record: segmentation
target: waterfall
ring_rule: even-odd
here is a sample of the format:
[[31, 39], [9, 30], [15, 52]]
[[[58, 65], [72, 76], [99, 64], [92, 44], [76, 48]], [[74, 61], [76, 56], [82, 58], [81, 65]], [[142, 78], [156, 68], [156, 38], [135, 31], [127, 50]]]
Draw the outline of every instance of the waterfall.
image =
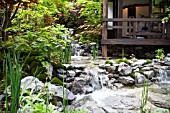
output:
[[74, 56], [80, 56], [82, 51], [82, 50], [79, 44], [75, 44], [73, 45], [74, 51]]
[[170, 77], [168, 75], [167, 71], [164, 69], [159, 69], [159, 73], [161, 78], [161, 83], [170, 83]]
[[94, 70], [90, 70], [89, 73], [91, 76], [92, 77], [91, 84], [94, 90], [98, 90], [102, 88], [102, 86], [99, 75], [98, 74], [97, 70], [93, 69]]
[[104, 76], [106, 75], [100, 72], [98, 71], [100, 70], [93, 68], [95, 69], [91, 69], [89, 72], [89, 76], [90, 74], [92, 78], [91, 83], [92, 86], [94, 90], [98, 90], [104, 88], [106, 86], [107, 86], [109, 78], [106, 76]]

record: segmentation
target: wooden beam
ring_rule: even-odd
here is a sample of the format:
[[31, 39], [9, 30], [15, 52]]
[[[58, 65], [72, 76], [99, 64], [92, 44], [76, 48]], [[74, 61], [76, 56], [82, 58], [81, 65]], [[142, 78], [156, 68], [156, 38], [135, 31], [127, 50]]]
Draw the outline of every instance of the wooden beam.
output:
[[128, 29], [130, 27], [128, 26], [109, 26], [106, 28], [111, 29]]
[[[123, 0], [118, 0], [118, 18], [122, 18], [123, 16]], [[118, 38], [121, 38], [122, 34], [122, 29], [117, 29], [117, 32]], [[122, 26], [122, 22], [118, 22], [118, 26]]]
[[170, 47], [170, 40], [160, 39], [108, 39], [106, 40], [102, 39], [101, 42], [101, 44], [112, 45], [169, 45]]
[[[103, 18], [107, 18], [108, 16], [108, 0], [103, 0]], [[107, 39], [107, 23], [108, 22], [104, 21], [102, 23], [102, 39]], [[102, 55], [103, 57], [107, 57], [107, 45], [102, 45]]]
[[115, 21], [116, 22], [161, 22], [161, 18], [103, 18], [103, 21], [111, 22]]

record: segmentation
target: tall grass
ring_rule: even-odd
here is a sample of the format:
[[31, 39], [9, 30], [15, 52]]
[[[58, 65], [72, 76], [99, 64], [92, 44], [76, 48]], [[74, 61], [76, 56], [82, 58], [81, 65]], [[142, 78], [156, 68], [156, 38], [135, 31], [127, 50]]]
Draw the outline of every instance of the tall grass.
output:
[[72, 51], [72, 46], [70, 45], [68, 45], [63, 48], [64, 49], [59, 48], [57, 49], [58, 53], [58, 54], [60, 57], [62, 63], [67, 63], [65, 64], [70, 63], [71, 59]]
[[145, 79], [145, 84], [143, 88], [141, 100], [141, 113], [146, 113], [146, 112], [145, 108], [148, 100], [148, 79]]
[[[5, 68], [6, 76], [5, 82], [6, 94], [6, 113], [17, 113], [17, 111], [19, 107], [19, 101], [20, 93], [20, 89], [22, 74], [22, 69], [23, 65], [21, 65], [19, 61], [20, 61], [20, 55], [14, 51], [13, 52], [12, 56], [10, 52], [9, 51], [6, 55], [6, 70]], [[10, 82], [10, 86], [11, 98], [12, 99], [8, 100], [8, 93], [7, 91], [8, 81]], [[9, 105], [7, 104], [10, 103]], [[10, 109], [9, 107], [10, 104]]]
[[96, 44], [92, 46], [92, 52], [93, 60], [97, 59], [98, 53], [98, 49], [97, 44]]

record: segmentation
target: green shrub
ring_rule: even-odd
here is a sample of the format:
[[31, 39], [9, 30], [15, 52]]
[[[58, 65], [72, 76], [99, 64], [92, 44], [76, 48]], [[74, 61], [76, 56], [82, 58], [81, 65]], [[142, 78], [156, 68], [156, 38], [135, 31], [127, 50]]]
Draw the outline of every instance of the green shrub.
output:
[[158, 49], [155, 51], [156, 53], [155, 57], [158, 59], [163, 60], [164, 56], [165, 57], [163, 48], [159, 49]]

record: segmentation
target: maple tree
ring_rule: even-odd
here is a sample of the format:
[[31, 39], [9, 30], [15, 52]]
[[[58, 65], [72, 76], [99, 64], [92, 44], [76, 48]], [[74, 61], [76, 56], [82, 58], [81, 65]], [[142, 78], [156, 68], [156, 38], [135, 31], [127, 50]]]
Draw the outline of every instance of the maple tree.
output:
[[1, 42], [2, 41], [6, 42], [8, 39], [8, 32], [5, 31], [5, 29], [10, 27], [11, 26], [11, 22], [15, 17], [15, 16], [17, 13], [19, 8], [31, 8], [31, 5], [29, 4], [34, 3], [38, 3], [38, 0], [0, 0], [0, 9], [2, 12], [3, 16], [1, 28], [2, 38]]

